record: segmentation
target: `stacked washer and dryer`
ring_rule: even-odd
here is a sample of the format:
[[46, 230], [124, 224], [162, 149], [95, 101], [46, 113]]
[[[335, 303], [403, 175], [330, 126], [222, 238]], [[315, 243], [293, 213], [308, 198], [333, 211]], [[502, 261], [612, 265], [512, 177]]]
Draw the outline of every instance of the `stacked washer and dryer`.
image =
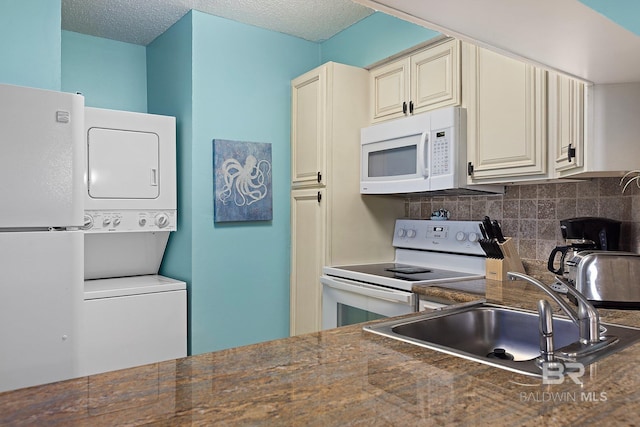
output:
[[89, 375], [187, 356], [186, 283], [158, 275], [159, 269], [170, 233], [176, 230], [177, 218], [175, 117], [92, 108], [85, 108], [85, 133], [87, 140], [87, 189], [85, 203], [85, 288], [82, 314], [80, 372]]

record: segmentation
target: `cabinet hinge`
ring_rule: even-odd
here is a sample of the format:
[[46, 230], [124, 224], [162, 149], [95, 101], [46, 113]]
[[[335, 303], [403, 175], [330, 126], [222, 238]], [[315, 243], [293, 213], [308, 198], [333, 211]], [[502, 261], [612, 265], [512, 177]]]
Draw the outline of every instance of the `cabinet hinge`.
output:
[[572, 160], [572, 158], [575, 158], [576, 154], [576, 149], [572, 147], [572, 146], [571, 142], [568, 146], [567, 155], [567, 161], [570, 163]]
[[317, 201], [320, 202], [321, 202], [322, 196], [321, 192], [319, 190], [317, 193]]
[[469, 176], [472, 176], [474, 171], [474, 167], [472, 163], [473, 162], [468, 162], [468, 169], [467, 171]]
[[322, 179], [322, 175], [320, 171], [318, 171], [317, 174], [317, 182], [320, 183]]

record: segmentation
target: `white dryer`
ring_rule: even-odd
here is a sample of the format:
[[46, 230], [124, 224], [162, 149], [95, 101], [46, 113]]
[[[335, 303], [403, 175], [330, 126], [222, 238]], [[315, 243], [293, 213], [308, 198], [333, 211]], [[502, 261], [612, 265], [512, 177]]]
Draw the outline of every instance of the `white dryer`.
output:
[[83, 314], [81, 353], [81, 373], [88, 375], [186, 356], [187, 352], [186, 309], [186, 283], [157, 275], [170, 233], [177, 229], [176, 160], [175, 117], [92, 108], [85, 108], [85, 125], [87, 152], [85, 214], [85, 290]]

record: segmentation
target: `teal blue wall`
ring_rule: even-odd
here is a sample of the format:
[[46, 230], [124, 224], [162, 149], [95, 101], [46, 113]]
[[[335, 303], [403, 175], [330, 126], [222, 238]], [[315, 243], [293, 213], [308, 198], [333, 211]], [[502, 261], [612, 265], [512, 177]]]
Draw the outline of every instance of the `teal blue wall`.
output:
[[[193, 11], [193, 229], [193, 252], [192, 339], [195, 353], [289, 336], [290, 172], [290, 82], [293, 78], [318, 65], [318, 48], [316, 44], [297, 38]], [[212, 138], [272, 143], [273, 219], [269, 222], [213, 224]]]
[[[319, 45], [296, 38], [197, 12], [191, 12], [147, 47], [148, 65], [148, 111], [174, 115], [178, 118], [179, 190], [179, 230], [172, 235], [160, 273], [189, 281], [189, 309], [190, 353], [194, 354], [288, 336], [289, 330], [289, 283], [290, 101], [290, 80], [319, 64]], [[213, 223], [213, 197], [212, 142], [214, 138], [272, 143], [273, 169], [273, 221], [237, 223], [221, 225]]]
[[333, 61], [355, 66], [365, 67], [439, 35], [439, 33], [379, 12], [376, 12], [344, 30], [321, 44], [321, 62]]
[[588, 6], [630, 31], [640, 35], [640, 2], [637, 0], [617, 0], [613, 1], [609, 0], [579, 0], [584, 4]]
[[[289, 336], [290, 150], [291, 79], [318, 65], [318, 48], [316, 44], [297, 38], [193, 11], [193, 228], [193, 251], [192, 340], [195, 353]], [[212, 139], [222, 139], [272, 143], [273, 221], [213, 224]]]
[[178, 231], [171, 234], [160, 272], [164, 275], [185, 281], [188, 291], [189, 323], [192, 323], [193, 281], [193, 272], [196, 267], [192, 261], [192, 244], [194, 231], [192, 216], [193, 195], [192, 188], [193, 172], [192, 157], [192, 13], [189, 13], [164, 33], [147, 46], [147, 56], [148, 112], [158, 114], [176, 116], [178, 204]]
[[61, 90], [61, 37], [60, 33], [61, 17], [61, 0], [3, 0], [1, 5], [2, 11], [0, 15], [0, 83], [35, 87], [52, 90]]
[[138, 112], [147, 112], [146, 47], [67, 31], [62, 31], [62, 90], [68, 92], [80, 92], [84, 95], [86, 106]]

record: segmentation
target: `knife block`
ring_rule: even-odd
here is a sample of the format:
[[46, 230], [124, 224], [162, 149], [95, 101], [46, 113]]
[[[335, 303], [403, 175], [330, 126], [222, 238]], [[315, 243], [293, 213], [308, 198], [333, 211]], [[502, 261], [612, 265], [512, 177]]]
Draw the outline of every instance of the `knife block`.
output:
[[515, 247], [513, 240], [509, 237], [507, 237], [504, 242], [498, 244], [504, 256], [504, 259], [486, 258], [486, 278], [490, 280], [494, 280], [503, 282], [507, 280], [507, 272], [516, 272], [525, 273], [524, 267], [521, 259]]

